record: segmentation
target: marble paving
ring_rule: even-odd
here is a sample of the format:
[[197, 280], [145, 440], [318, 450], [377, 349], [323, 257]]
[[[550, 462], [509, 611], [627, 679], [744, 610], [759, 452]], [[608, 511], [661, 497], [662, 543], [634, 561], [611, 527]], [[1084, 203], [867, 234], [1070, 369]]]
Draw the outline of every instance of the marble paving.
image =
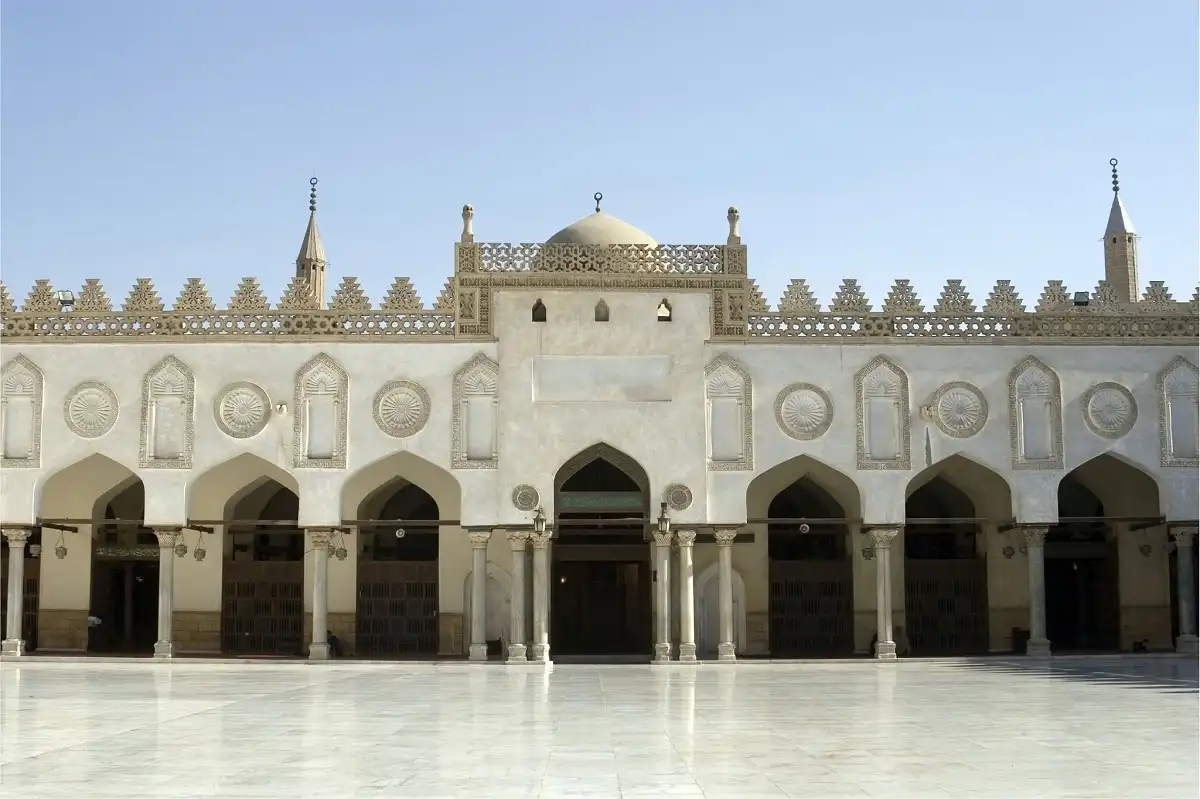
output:
[[710, 664], [699, 667], [559, 665], [549, 672], [530, 667], [394, 664], [67, 662], [0, 663], [0, 795], [7, 797], [479, 797], [701, 797], [733, 799], [764, 797], [1089, 797], [1191, 797], [1199, 795], [1196, 660], [1130, 656], [1033, 663], [1021, 660]]

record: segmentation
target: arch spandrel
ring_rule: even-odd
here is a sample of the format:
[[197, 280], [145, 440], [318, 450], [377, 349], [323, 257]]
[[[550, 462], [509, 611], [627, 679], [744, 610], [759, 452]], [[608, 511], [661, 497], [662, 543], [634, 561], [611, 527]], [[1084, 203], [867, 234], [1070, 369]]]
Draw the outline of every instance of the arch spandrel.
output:
[[336, 498], [333, 506], [341, 509], [340, 519], [357, 519], [361, 507], [370, 501], [399, 488], [398, 478], [418, 487], [430, 496], [438, 506], [440, 519], [462, 519], [463, 501], [463, 490], [457, 478], [449, 471], [411, 452], [403, 451], [389, 454], [357, 470], [340, 486], [340, 497]]
[[96, 501], [112, 492], [121, 490], [122, 485], [137, 479], [137, 472], [132, 468], [104, 454], [94, 453], [42, 477], [35, 487], [34, 506], [37, 516], [44, 518], [84, 518], [92, 515]]
[[584, 449], [567, 459], [555, 474], [554, 489], [556, 494], [568, 480], [593, 461], [603, 459], [619, 470], [633, 481], [644, 494], [650, 495], [650, 480], [648, 474], [638, 461], [629, 455], [604, 442], [599, 442]]
[[1014, 518], [1015, 512], [1013, 487], [1002, 473], [962, 453], [956, 453], [940, 460], [915, 475], [908, 483], [905, 497], [910, 497], [923, 486], [939, 477], [968, 496], [974, 506], [976, 515], [997, 523], [1004, 523]]
[[297, 494], [301, 493], [299, 483], [295, 476], [278, 465], [252, 453], [242, 453], [211, 467], [190, 482], [187, 493], [187, 517], [193, 519], [225, 519], [238, 501], [268, 480], [273, 480]]
[[[1128, 517], [1156, 517], [1164, 514], [1162, 493], [1157, 479], [1151, 470], [1127, 457], [1116, 453], [1106, 452], [1090, 459], [1063, 475], [1059, 482], [1059, 488], [1068, 477], [1083, 486], [1103, 502], [1106, 515]], [[1195, 507], [1192, 514], [1189, 518], [1195, 518]]]
[[807, 477], [827, 492], [843, 509], [848, 519], [858, 519], [863, 517], [863, 493], [854, 478], [808, 455], [800, 455], [777, 464], [753, 479], [746, 490], [746, 508], [747, 518], [766, 518], [771, 503], [778, 494], [796, 481]]

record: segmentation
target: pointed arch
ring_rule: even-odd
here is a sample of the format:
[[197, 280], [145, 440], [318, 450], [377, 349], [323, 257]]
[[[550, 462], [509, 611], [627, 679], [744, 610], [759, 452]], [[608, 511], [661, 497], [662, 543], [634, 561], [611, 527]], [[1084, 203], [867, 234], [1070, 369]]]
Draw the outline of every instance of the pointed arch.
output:
[[559, 492], [567, 481], [586, 466], [597, 460], [604, 460], [630, 478], [644, 495], [649, 496], [650, 482], [647, 472], [634, 458], [604, 442], [599, 442], [584, 449], [567, 459], [555, 474], [554, 485], [555, 493]]
[[360, 468], [344, 482], [341, 493], [341, 512], [344, 519], [360, 518], [360, 509], [384, 502], [407, 484], [415, 486], [429, 496], [437, 505], [439, 517], [443, 519], [461, 519], [461, 487], [457, 479], [450, 471], [408, 451], [394, 452]]
[[497, 362], [480, 351], [454, 373], [452, 393], [452, 469], [496, 469], [498, 464], [497, 437], [499, 368]]
[[228, 515], [242, 499], [269, 482], [274, 482], [298, 495], [299, 491], [298, 481], [291, 473], [253, 453], [242, 453], [211, 467], [189, 483], [187, 494], [187, 513], [189, 518], [230, 518]]
[[861, 470], [909, 470], [911, 466], [909, 383], [905, 372], [897, 363], [879, 354], [855, 374], [854, 385], [856, 406], [857, 468]]
[[809, 455], [799, 455], [779, 463], [754, 478], [748, 486], [746, 501], [748, 518], [766, 518], [771, 502], [791, 485], [807, 478], [832, 498], [841, 508], [847, 519], [859, 519], [862, 515], [862, 503], [860, 489], [852, 477]]
[[294, 396], [295, 400], [293, 428], [293, 468], [307, 468], [345, 469], [347, 456], [348, 376], [345, 370], [336, 360], [324, 353], [319, 353], [303, 365], [296, 373]]
[[96, 505], [102, 501], [101, 511], [109, 499], [127, 488], [139, 479], [134, 470], [106, 455], [93, 453], [42, 478], [35, 487], [34, 506], [37, 510], [36, 516], [43, 518], [80, 518], [92, 516]]
[[139, 452], [139, 467], [151, 469], [191, 469], [194, 449], [195, 381], [192, 371], [174, 355], [168, 355], [147, 371], [143, 378]]
[[964, 453], [955, 453], [940, 460], [913, 476], [906, 488], [906, 497], [910, 497], [918, 490], [935, 479], [940, 479], [967, 495], [975, 509], [975, 515], [985, 517], [993, 522], [1002, 523], [1015, 517], [1013, 486], [1003, 474]]
[[1158, 374], [1156, 384], [1158, 407], [1161, 456], [1161, 466], [1171, 468], [1196, 468], [1200, 463], [1197, 441], [1200, 436], [1200, 374], [1196, 364], [1182, 356], [1176, 356]]
[[2, 453], [1, 469], [29, 468], [36, 469], [41, 467], [41, 428], [44, 397], [44, 378], [42, 372], [32, 361], [22, 354], [17, 354], [0, 368], [0, 449]]
[[754, 471], [753, 447], [753, 389], [751, 375], [744, 365], [730, 355], [723, 353], [714, 358], [705, 368], [706, 410], [708, 433], [708, 470], [713, 471]]
[[1010, 425], [1010, 444], [1013, 470], [1063, 469], [1062, 397], [1060, 380], [1055, 371], [1035, 356], [1027, 356], [1010, 371], [1008, 382]]
[[1084, 487], [1101, 502], [1105, 516], [1140, 517], [1156, 517], [1164, 514], [1163, 491], [1156, 477], [1149, 468], [1122, 454], [1110, 451], [1098, 455], [1080, 464], [1062, 476], [1059, 481], [1060, 497], [1064, 484], [1073, 481]]
[[[695, 580], [694, 596], [697, 652], [701, 655], [716, 656], [719, 639], [719, 585], [718, 581], [719, 563], [713, 562]], [[741, 654], [747, 649], [747, 606], [745, 582], [740, 570], [732, 569], [734, 616], [734, 640], [736, 653]]]

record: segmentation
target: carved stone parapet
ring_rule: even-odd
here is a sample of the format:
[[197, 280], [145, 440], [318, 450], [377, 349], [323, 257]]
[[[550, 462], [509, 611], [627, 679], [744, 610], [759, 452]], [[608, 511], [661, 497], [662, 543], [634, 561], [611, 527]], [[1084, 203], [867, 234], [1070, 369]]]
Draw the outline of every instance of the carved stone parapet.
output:
[[738, 528], [722, 528], [715, 531], [714, 536], [716, 543], [719, 547], [727, 547], [732, 546], [738, 534]]
[[1026, 525], [1021, 529], [1027, 546], [1043, 546], [1049, 531], [1049, 525]]
[[656, 531], [652, 534], [656, 547], [669, 547], [672, 545], [674, 533], [670, 532], [663, 533]]
[[694, 530], [681, 530], [676, 533], [676, 537], [679, 547], [684, 548], [689, 548], [693, 547], [698, 533]]
[[468, 539], [473, 549], [486, 549], [492, 535], [491, 531], [472, 531], [468, 533]]
[[870, 529], [868, 533], [870, 538], [872, 547], [877, 550], [890, 548], [891, 544], [901, 532], [901, 527], [879, 527]]
[[510, 530], [506, 533], [510, 546], [514, 552], [524, 551], [534, 534], [528, 531], [520, 530]]

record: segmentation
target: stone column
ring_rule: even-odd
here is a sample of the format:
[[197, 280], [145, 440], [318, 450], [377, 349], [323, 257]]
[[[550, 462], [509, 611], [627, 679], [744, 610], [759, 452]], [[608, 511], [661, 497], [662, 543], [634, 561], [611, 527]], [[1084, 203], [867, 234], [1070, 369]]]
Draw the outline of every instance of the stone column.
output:
[[549, 624], [549, 549], [552, 533], [547, 532], [530, 534], [533, 551], [533, 641], [531, 659], [535, 662], [550, 663]]
[[1047, 637], [1046, 620], [1046, 599], [1044, 557], [1044, 546], [1049, 526], [1024, 526], [1023, 531], [1026, 544], [1030, 601], [1030, 638], [1027, 645], [1027, 656], [1045, 656], [1050, 654], [1050, 642]]
[[[1177, 652], [1196, 656], [1200, 648], [1194, 624], [1194, 612], [1196, 599], [1192, 561], [1192, 553], [1198, 531], [1198, 527], [1181, 527], [1172, 531], [1176, 544], [1176, 563], [1177, 599], [1179, 618], [1179, 634], [1176, 640]], [[13, 601], [10, 587], [10, 603]]]
[[655, 585], [657, 600], [657, 617], [658, 639], [655, 643], [653, 663], [668, 663], [671, 658], [670, 589], [670, 567], [672, 534], [654, 531], [657, 575]]
[[24, 563], [26, 542], [30, 536], [29, 530], [20, 528], [5, 528], [2, 533], [8, 544], [9, 557], [8, 576], [7, 617], [4, 630], [4, 637], [0, 647], [0, 652], [6, 657], [21, 657], [25, 651], [25, 641], [22, 634], [23, 612]]
[[158, 603], [157, 626], [157, 640], [154, 646], [154, 658], [168, 659], [173, 656], [173, 597], [175, 548], [179, 541], [180, 528], [166, 527], [154, 528], [159, 547]]
[[696, 644], [694, 586], [694, 562], [693, 557], [696, 532], [692, 530], [681, 530], [677, 535], [679, 550], [679, 609], [680, 629], [679, 662], [696, 662]]
[[511, 547], [513, 567], [510, 606], [510, 640], [508, 648], [507, 659], [509, 663], [520, 663], [527, 662], [527, 648], [524, 637], [526, 628], [525, 619], [525, 598], [527, 547], [531, 534], [526, 531], [508, 531], [508, 539]]
[[733, 610], [733, 590], [732, 547], [737, 534], [737, 529], [717, 530], [715, 534], [718, 551], [718, 579], [720, 640], [718, 646], [718, 660], [731, 662], [736, 660], [735, 622]]
[[900, 533], [900, 527], [873, 528], [869, 532], [875, 554], [877, 599], [877, 635], [875, 657], [882, 660], [896, 660], [896, 647], [893, 637], [893, 607], [891, 577], [891, 545]]
[[469, 660], [481, 662], [487, 660], [486, 625], [487, 548], [491, 535], [491, 531], [472, 531], [468, 535], [472, 553], [470, 627]]
[[329, 548], [331, 532], [323, 530], [306, 532], [312, 544], [314, 562], [313, 579], [313, 603], [311, 641], [309, 648], [309, 660], [328, 660], [330, 655], [328, 641], [328, 574]]

